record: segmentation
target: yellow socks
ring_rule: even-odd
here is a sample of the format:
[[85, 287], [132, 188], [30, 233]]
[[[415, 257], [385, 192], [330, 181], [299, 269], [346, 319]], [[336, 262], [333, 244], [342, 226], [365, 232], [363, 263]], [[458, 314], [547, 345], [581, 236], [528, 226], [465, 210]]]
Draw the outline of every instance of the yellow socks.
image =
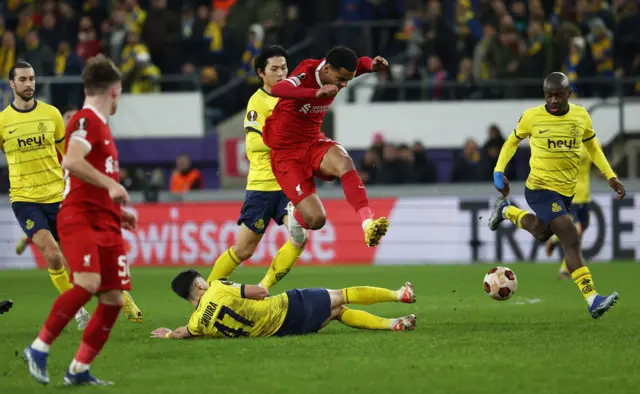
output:
[[399, 297], [398, 292], [382, 288], [374, 287], [366, 287], [352, 287], [343, 289], [343, 296], [346, 304], [356, 304], [367, 305], [384, 302], [399, 302]]
[[594, 283], [593, 282], [591, 273], [587, 267], [583, 266], [583, 267], [577, 269], [571, 273], [572, 278], [580, 290], [584, 297], [586, 301], [590, 304], [597, 294]]
[[393, 319], [382, 318], [361, 310], [354, 310], [343, 307], [343, 311], [338, 318], [338, 320], [347, 326], [360, 329], [381, 330], [390, 330], [393, 324]]
[[260, 285], [268, 289], [284, 278], [297, 261], [304, 250], [296, 248], [289, 240], [281, 247], [275, 256], [268, 271], [260, 283]]
[[231, 274], [242, 262], [235, 253], [231, 247], [227, 251], [220, 255], [216, 261], [212, 270], [208, 278], [207, 277], [207, 282], [210, 283], [213, 281], [223, 279], [227, 279]]
[[529, 213], [529, 212], [510, 205], [505, 208], [503, 212], [503, 215], [505, 219], [509, 220], [518, 227], [522, 228], [521, 220], [525, 215]]
[[565, 259], [563, 259], [561, 263], [560, 272], [563, 273], [567, 273], [568, 275], [569, 271]]
[[73, 285], [70, 281], [70, 279], [64, 266], [58, 270], [48, 269], [49, 275], [54, 285], [59, 292], [59, 293], [63, 293], [73, 287]]

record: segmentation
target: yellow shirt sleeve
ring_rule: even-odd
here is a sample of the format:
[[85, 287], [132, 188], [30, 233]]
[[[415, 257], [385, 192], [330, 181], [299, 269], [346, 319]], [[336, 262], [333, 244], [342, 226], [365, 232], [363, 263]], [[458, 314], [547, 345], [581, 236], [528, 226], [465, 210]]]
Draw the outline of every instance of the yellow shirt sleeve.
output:
[[525, 139], [531, 135], [531, 121], [526, 111], [525, 111], [519, 120], [513, 132], [509, 136], [503, 145], [500, 152], [498, 160], [494, 169], [494, 172], [504, 172], [507, 165], [514, 155], [521, 140]]
[[63, 118], [60, 112], [55, 108], [53, 109], [54, 113], [55, 129], [54, 135], [56, 148], [60, 155], [64, 157], [65, 147], [65, 126]]
[[198, 312], [194, 312], [191, 316], [187, 325], [187, 329], [191, 335], [196, 336], [201, 336], [203, 335], [198, 326], [198, 323], [200, 319]]
[[595, 138], [595, 132], [593, 129], [592, 119], [590, 117], [589, 113], [588, 113], [585, 108], [584, 113], [585, 111], [585, 125], [585, 129], [582, 140], [583, 142], [587, 142], [587, 141]]
[[246, 150], [253, 152], [269, 152], [270, 148], [265, 145], [261, 135], [257, 132], [250, 128], [246, 128]]
[[245, 118], [244, 122], [244, 126], [245, 130], [251, 130], [261, 135], [266, 117], [265, 113], [269, 112], [265, 110], [265, 103], [261, 100], [257, 99], [256, 95], [252, 96], [247, 105], [247, 109]]
[[617, 176], [611, 167], [598, 142], [595, 136], [583, 142], [590, 156], [592, 161], [599, 169], [606, 178], [607, 180], [618, 177]]

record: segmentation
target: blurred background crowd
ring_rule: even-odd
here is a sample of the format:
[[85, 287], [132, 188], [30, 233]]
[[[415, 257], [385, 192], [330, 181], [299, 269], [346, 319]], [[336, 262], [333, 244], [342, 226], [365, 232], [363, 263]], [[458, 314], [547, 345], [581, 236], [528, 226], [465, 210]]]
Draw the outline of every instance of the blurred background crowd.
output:
[[[11, 65], [20, 58], [32, 63], [38, 76], [78, 77], [87, 58], [103, 51], [119, 65], [125, 77], [125, 91], [134, 94], [202, 89], [206, 102], [207, 130], [215, 134], [215, 126], [245, 107], [247, 99], [261, 83], [252, 70], [253, 59], [265, 45], [280, 44], [291, 51], [290, 71], [304, 57], [320, 57], [335, 43], [353, 47], [358, 53], [388, 57], [393, 67], [377, 75], [371, 101], [465, 100], [513, 98], [539, 98], [539, 80], [554, 69], [568, 73], [576, 97], [606, 97], [612, 95], [640, 95], [640, 1], [632, 0], [194, 0], [3, 0], [0, 4], [0, 74], [5, 82]], [[387, 141], [383, 133], [376, 134], [370, 151], [355, 153], [364, 179], [368, 184], [453, 182], [488, 180], [505, 135], [495, 126], [483, 125], [488, 128], [486, 141], [469, 140], [448, 152], [432, 152], [421, 141]], [[187, 153], [165, 162], [125, 169], [122, 182], [133, 191], [150, 184], [178, 191], [216, 187], [217, 160], [192, 164]], [[80, 84], [48, 83], [50, 101], [57, 106], [81, 106], [83, 95]], [[5, 107], [12, 96], [5, 83], [0, 86]], [[635, 83], [613, 84], [617, 77], [638, 77]], [[524, 179], [527, 169], [510, 175]], [[4, 176], [0, 188], [6, 189]]]

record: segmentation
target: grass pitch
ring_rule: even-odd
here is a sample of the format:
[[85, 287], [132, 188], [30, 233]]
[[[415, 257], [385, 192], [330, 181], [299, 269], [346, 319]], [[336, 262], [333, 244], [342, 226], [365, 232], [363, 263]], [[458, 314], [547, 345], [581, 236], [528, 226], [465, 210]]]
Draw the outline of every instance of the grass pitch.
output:
[[[297, 267], [278, 285], [272, 289], [273, 293], [296, 287], [319, 287], [338, 288], [355, 285], [366, 285], [396, 288], [408, 279], [416, 285], [417, 304], [383, 304], [361, 308], [385, 316], [394, 317], [414, 313], [419, 317], [416, 332], [403, 333], [358, 331], [334, 322], [318, 334], [301, 337], [227, 340], [161, 340], [149, 338], [150, 331], [158, 327], [174, 328], [187, 322], [192, 307], [171, 293], [170, 281], [180, 269], [166, 268], [133, 269], [134, 299], [143, 310], [145, 321], [141, 325], [119, 320], [104, 351], [95, 362], [92, 371], [97, 377], [114, 381], [116, 385], [108, 388], [86, 388], [79, 391], [126, 393], [296, 393], [490, 393], [636, 393], [640, 383], [640, 329], [640, 289], [636, 280], [640, 275], [640, 264], [617, 263], [591, 265], [597, 289], [604, 294], [616, 290], [621, 294], [620, 303], [600, 320], [593, 320], [587, 312], [586, 304], [574, 284], [556, 279], [557, 265], [510, 264], [519, 278], [520, 290], [510, 301], [497, 302], [484, 295], [481, 281], [489, 265], [386, 267]], [[0, 299], [14, 299], [14, 308], [0, 318], [0, 394], [63, 392], [62, 378], [82, 336], [73, 322], [53, 346], [49, 367], [52, 383], [47, 387], [40, 386], [31, 379], [19, 355], [35, 336], [44, 321], [56, 294], [45, 271], [0, 271]], [[265, 268], [241, 268], [231, 278], [237, 282], [256, 283], [262, 278]], [[208, 267], [199, 269], [207, 277]]]

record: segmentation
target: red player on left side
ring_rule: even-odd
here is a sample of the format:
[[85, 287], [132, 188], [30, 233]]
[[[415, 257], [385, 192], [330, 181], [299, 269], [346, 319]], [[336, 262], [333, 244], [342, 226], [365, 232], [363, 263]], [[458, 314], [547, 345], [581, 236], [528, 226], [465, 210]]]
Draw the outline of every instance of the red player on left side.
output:
[[136, 226], [136, 217], [120, 207], [129, 199], [128, 193], [119, 183], [118, 153], [106, 118], [115, 113], [122, 91], [121, 75], [114, 63], [101, 54], [88, 60], [82, 75], [86, 99], [83, 107], [70, 121], [66, 129], [66, 151], [62, 165], [65, 172], [65, 184], [64, 197], [57, 219], [59, 237], [72, 274], [73, 287], [59, 296], [54, 303], [49, 315], [37, 338], [24, 350], [23, 355], [33, 378], [43, 384], [49, 383], [47, 360], [51, 346], [79, 309], [89, 302], [93, 296], [98, 296], [98, 304], [84, 332], [80, 346], [64, 377], [65, 385], [108, 385], [112, 383], [95, 378], [89, 371], [91, 363], [104, 346], [123, 306], [123, 291], [130, 290], [131, 282], [122, 229], [133, 230]]

